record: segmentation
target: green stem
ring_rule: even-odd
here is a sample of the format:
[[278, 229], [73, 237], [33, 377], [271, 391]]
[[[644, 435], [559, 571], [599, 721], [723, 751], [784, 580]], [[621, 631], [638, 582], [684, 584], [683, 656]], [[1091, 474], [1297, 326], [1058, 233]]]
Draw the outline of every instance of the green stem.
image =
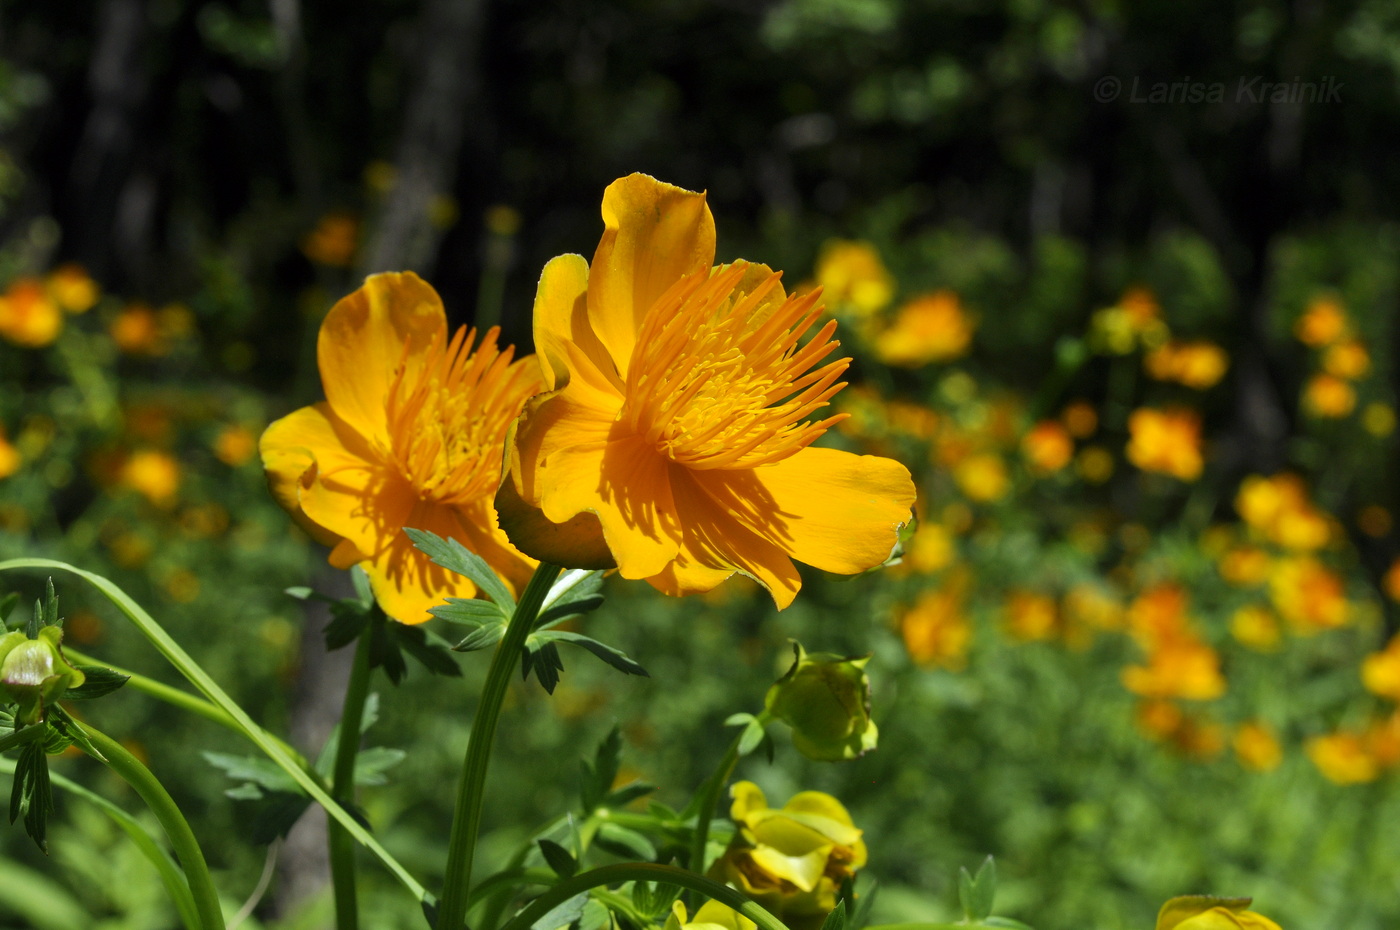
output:
[[205, 930], [223, 930], [225, 925], [217, 894], [201, 849], [186, 820], [164, 787], [147, 768], [119, 743], [84, 722], [81, 727], [93, 747], [100, 753], [99, 761], [103, 761], [130, 785], [145, 802], [165, 830], [189, 885], [201, 926]]
[[[739, 751], [745, 728], [741, 728], [739, 735], [735, 737], [715, 771], [703, 785], [690, 850], [688, 865], [693, 872], [705, 874], [705, 853], [711, 821], [723, 790], [732, 774], [740, 755]], [[766, 726], [769, 719], [766, 710], [756, 717], [760, 726]]]
[[46, 727], [38, 725], [30, 725], [16, 730], [6, 736], [0, 738], [0, 753], [2, 753], [36, 740], [43, 736]]
[[765, 909], [735, 889], [686, 869], [674, 866], [645, 863], [623, 863], [601, 867], [577, 875], [554, 886], [513, 917], [501, 930], [526, 930], [556, 906], [581, 893], [600, 886], [627, 881], [647, 881], [674, 885], [698, 892], [731, 908], [754, 922], [762, 930], [788, 930], [784, 924]]
[[559, 566], [541, 563], [525, 588], [493, 656], [469, 736], [469, 743], [459, 783], [450, 837], [444, 892], [437, 926], [443, 930], [459, 930], [464, 925], [475, 847], [480, 828], [485, 777], [495, 730], [510, 679], [520, 660], [525, 641], [533, 628], [544, 599], [561, 570]]
[[[355, 802], [355, 764], [360, 742], [361, 727], [371, 671], [370, 653], [373, 639], [384, 616], [377, 608], [372, 611], [371, 621], [359, 635], [342, 711], [332, 777], [332, 796], [343, 806], [353, 810]], [[359, 924], [356, 887], [354, 839], [338, 822], [328, 820], [328, 837], [330, 867], [335, 905], [337, 930], [356, 930]]]

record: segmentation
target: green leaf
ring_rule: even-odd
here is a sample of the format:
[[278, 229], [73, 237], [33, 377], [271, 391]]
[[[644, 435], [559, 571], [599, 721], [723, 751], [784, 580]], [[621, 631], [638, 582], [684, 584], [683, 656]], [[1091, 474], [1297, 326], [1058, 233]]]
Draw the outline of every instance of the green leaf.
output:
[[990, 916], [983, 922], [984, 926], [994, 928], [1003, 928], [1003, 930], [1034, 930], [1031, 926], [1020, 921], [1009, 918], [997, 916]]
[[462, 652], [474, 651], [493, 646], [503, 638], [506, 630], [506, 623], [498, 621], [492, 624], [484, 624], [473, 631], [451, 648], [455, 651]]
[[451, 653], [451, 648], [445, 640], [423, 627], [393, 623], [388, 625], [392, 636], [396, 637], [402, 650], [415, 659], [432, 674], [450, 677], [460, 677], [462, 673]]
[[559, 681], [559, 673], [563, 671], [564, 667], [556, 646], [548, 641], [542, 642], [535, 638], [539, 634], [532, 634], [526, 643], [522, 656], [522, 679], [528, 679], [530, 672], [534, 671], [541, 685], [551, 696]]
[[262, 758], [205, 751], [201, 754], [208, 763], [221, 770], [231, 779], [252, 782], [270, 791], [299, 792], [296, 782], [275, 764]]
[[99, 698], [118, 690], [129, 680], [129, 676], [117, 672], [112, 669], [100, 666], [87, 666], [81, 665], [75, 667], [85, 675], [84, 684], [80, 687], [67, 689], [62, 696], [61, 700], [78, 700]]
[[744, 726], [756, 719], [754, 714], [741, 712], [733, 714], [724, 721], [723, 726]]
[[657, 790], [657, 786], [640, 782], [633, 782], [607, 794], [603, 799], [602, 806], [610, 807], [622, 807], [633, 801]]
[[592, 764], [586, 761], [582, 763], [583, 778], [580, 787], [580, 794], [584, 812], [589, 813], [598, 808], [611, 790], [620, 767], [620, 758], [622, 742], [619, 728], [615, 724], [596, 750]]
[[551, 840], [542, 838], [536, 841], [548, 866], [561, 878], [566, 879], [571, 877], [577, 872], [578, 862], [563, 846]]
[[755, 750], [763, 740], [767, 730], [757, 718], [753, 718], [748, 723], [740, 738], [738, 752], [741, 757], [746, 756]]
[[612, 923], [611, 912], [605, 904], [591, 897], [586, 904], [578, 922], [578, 930], [602, 930], [606, 927], [610, 927]]
[[864, 881], [865, 886], [854, 898], [856, 903], [854, 911], [848, 921], [848, 930], [860, 930], [868, 924], [870, 915], [879, 890], [878, 881], [872, 878]]
[[16, 761], [10, 810], [11, 823], [22, 814], [26, 832], [46, 854], [47, 840], [46, 836], [48, 815], [54, 810], [46, 754], [41, 742], [36, 740], [25, 745]]
[[657, 922], [663, 922], [663, 917], [669, 914], [673, 903], [679, 896], [681, 887], [668, 883], [639, 881], [633, 884], [631, 895], [634, 905], [641, 914]]
[[388, 780], [384, 773], [401, 762], [408, 755], [404, 750], [387, 747], [371, 747], [362, 750], [356, 755], [354, 771], [354, 783], [361, 786], [377, 786], [386, 784]]
[[571, 618], [594, 610], [602, 604], [604, 599], [601, 591], [603, 580], [603, 572], [578, 569], [565, 572], [554, 584], [543, 602], [540, 614], [536, 621], [536, 628], [547, 628]]
[[585, 891], [564, 901], [539, 918], [532, 926], [533, 930], [554, 930], [571, 925], [580, 918], [589, 899], [589, 893]]
[[8, 619], [20, 601], [20, 594], [17, 592], [12, 592], [0, 597], [0, 625], [3, 625]]
[[828, 914], [823, 923], [821, 930], [845, 930], [847, 918], [846, 900], [840, 900], [832, 911]]
[[46, 579], [45, 592], [45, 607], [43, 616], [40, 622], [44, 626], [61, 625], [62, 620], [58, 612], [58, 600], [51, 575]]
[[975, 877], [964, 867], [959, 870], [959, 896], [961, 906], [967, 921], [973, 923], [983, 922], [991, 913], [995, 896], [997, 879], [994, 859], [989, 855], [979, 869]]
[[254, 782], [246, 782], [242, 784], [225, 790], [224, 795], [230, 799], [258, 801], [265, 797], [265, 793]]
[[374, 606], [376, 601], [368, 575], [360, 565], [354, 565], [350, 571], [350, 575], [357, 597], [359, 605], [367, 615]]
[[416, 547], [440, 567], [470, 579], [479, 590], [507, 611], [513, 611], [515, 602], [509, 591], [486, 562], [454, 539], [444, 539], [428, 531], [405, 527], [405, 531]]
[[656, 848], [649, 838], [638, 832], [611, 822], [603, 822], [593, 840], [597, 846], [616, 855], [642, 861], [655, 861], [657, 854]]
[[[85, 753], [94, 758], [105, 763], [107, 758], [93, 746], [87, 735], [77, 723], [61, 707], [55, 706], [48, 709], [47, 718], [52, 727], [68, 741], [78, 745]], [[45, 750], [50, 754], [57, 754], [54, 750], [49, 749], [46, 744]]]
[[650, 677], [648, 671], [621, 651], [585, 635], [569, 631], [557, 630], [542, 630], [531, 634], [531, 638], [548, 642], [555, 641], [567, 642], [582, 647], [609, 665], [627, 674]]
[[442, 620], [474, 626], [485, 624], [502, 623], [509, 620], [509, 615], [498, 605], [492, 601], [475, 598], [464, 598], [450, 597], [443, 603], [430, 608], [429, 613]]
[[355, 641], [364, 631], [368, 625], [371, 617], [371, 612], [358, 602], [348, 599], [330, 601], [331, 622], [325, 627], [322, 633], [325, 644], [328, 651], [335, 651]]

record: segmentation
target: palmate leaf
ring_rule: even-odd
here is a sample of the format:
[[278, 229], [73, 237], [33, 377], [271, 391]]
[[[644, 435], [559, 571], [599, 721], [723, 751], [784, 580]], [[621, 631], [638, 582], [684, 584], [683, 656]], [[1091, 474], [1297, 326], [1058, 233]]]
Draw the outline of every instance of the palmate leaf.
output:
[[508, 589], [486, 562], [454, 539], [444, 539], [431, 532], [412, 528], [404, 528], [414, 545], [440, 567], [471, 580], [479, 590], [506, 611], [513, 611], [515, 602]]
[[450, 622], [473, 626], [505, 622], [509, 620], [509, 615], [495, 602], [481, 599], [448, 597], [445, 604], [437, 605], [429, 609], [429, 613], [438, 618]]
[[455, 651], [462, 652], [474, 651], [493, 646], [503, 638], [507, 625], [503, 622], [497, 622], [492, 624], [480, 626], [465, 637], [458, 643], [451, 648]]

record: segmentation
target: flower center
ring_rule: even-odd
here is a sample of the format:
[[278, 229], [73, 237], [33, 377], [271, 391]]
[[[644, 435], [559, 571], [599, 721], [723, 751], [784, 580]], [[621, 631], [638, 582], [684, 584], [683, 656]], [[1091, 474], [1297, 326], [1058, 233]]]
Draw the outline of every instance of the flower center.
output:
[[826, 404], [846, 383], [837, 381], [851, 359], [844, 358], [813, 368], [840, 344], [832, 339], [836, 321], [829, 321], [804, 345], [798, 344], [820, 316], [819, 293], [789, 297], [780, 303], [770, 298], [779, 282], [780, 274], [756, 275], [754, 267], [740, 261], [711, 273], [685, 277], [657, 300], [644, 318], [628, 373], [622, 418], [673, 462], [697, 469], [749, 468], [782, 460], [811, 443], [846, 413], [807, 423], [806, 418]]
[[512, 365], [513, 347], [497, 348], [498, 328], [489, 329], [473, 354], [476, 331], [461, 327], [450, 340], [436, 339], [420, 359], [409, 362], [406, 346], [389, 391], [386, 409], [390, 446], [385, 457], [424, 500], [461, 506], [495, 493], [499, 480], [505, 434], [527, 399], [540, 388], [537, 373], [529, 365]]

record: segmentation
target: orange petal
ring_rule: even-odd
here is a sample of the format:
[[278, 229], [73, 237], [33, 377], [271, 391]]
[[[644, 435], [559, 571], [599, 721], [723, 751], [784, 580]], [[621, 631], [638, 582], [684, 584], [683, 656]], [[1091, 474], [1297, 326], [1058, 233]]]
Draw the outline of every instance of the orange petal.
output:
[[551, 259], [543, 270], [538, 284], [533, 313], [535, 346], [544, 378], [544, 391], [560, 388], [569, 381], [570, 371], [566, 343], [572, 343], [591, 359], [596, 367], [610, 378], [615, 375], [612, 360], [591, 327], [587, 312], [588, 264], [580, 255], [566, 254]]
[[588, 313], [594, 331], [610, 352], [619, 374], [624, 378], [643, 316], [661, 294], [686, 274], [707, 271], [713, 263], [715, 244], [714, 222], [703, 193], [690, 192], [642, 174], [634, 174], [611, 183], [605, 192], [602, 208], [605, 230], [594, 256], [588, 282]]
[[301, 408], [271, 424], [263, 433], [259, 446], [271, 493], [280, 505], [289, 512], [295, 521], [323, 544], [334, 546], [340, 537], [312, 520], [304, 513], [298, 495], [323, 470], [367, 465], [367, 460], [374, 459], [374, 453], [358, 434], [336, 416], [327, 403], [320, 403], [313, 406]]
[[395, 473], [380, 466], [372, 465], [331, 471], [321, 470], [300, 490], [300, 504], [307, 517], [351, 543], [366, 558], [376, 558], [409, 523], [404, 522], [418, 501], [418, 496], [411, 485]]
[[435, 339], [446, 339], [446, 315], [439, 297], [433, 288], [412, 272], [372, 274], [361, 288], [337, 302], [323, 321], [318, 338], [317, 354], [325, 395], [336, 414], [369, 440], [387, 443], [386, 404], [396, 369], [404, 358], [422, 354]]
[[781, 461], [744, 472], [710, 471], [699, 477], [716, 500], [727, 503], [735, 517], [754, 532], [774, 542], [796, 560], [826, 571], [842, 574], [858, 574], [887, 560], [896, 544], [899, 528], [909, 522], [916, 492], [909, 471], [894, 459], [849, 453], [835, 449], [808, 447]]

